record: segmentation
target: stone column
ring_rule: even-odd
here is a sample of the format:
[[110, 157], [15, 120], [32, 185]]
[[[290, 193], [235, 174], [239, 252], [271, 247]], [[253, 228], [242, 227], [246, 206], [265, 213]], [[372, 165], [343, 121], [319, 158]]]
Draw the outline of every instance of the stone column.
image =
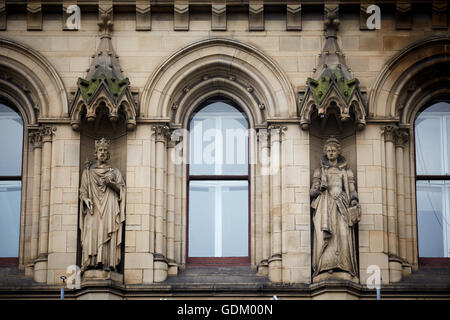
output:
[[154, 282], [160, 282], [166, 280], [168, 269], [168, 263], [167, 259], [164, 255], [164, 216], [166, 207], [165, 204], [165, 164], [166, 142], [169, 131], [169, 127], [165, 125], [157, 125], [152, 128], [155, 132], [155, 152], [156, 159], [155, 168], [155, 243], [154, 266]]
[[174, 139], [170, 138], [167, 145], [167, 248], [168, 270], [168, 276], [176, 276], [178, 271], [177, 264], [175, 260], [175, 178], [176, 180], [175, 171], [175, 148], [176, 142]]
[[396, 153], [394, 144], [397, 130], [397, 126], [386, 126], [384, 129], [385, 145], [386, 167], [387, 210], [388, 220], [388, 241], [389, 263], [389, 279], [391, 283], [400, 281], [402, 273], [402, 264], [399, 258], [398, 241], [398, 228], [397, 205], [397, 200], [396, 191], [397, 185], [396, 178]]
[[40, 197], [39, 235], [38, 250], [38, 256], [35, 263], [35, 270], [34, 277], [36, 282], [47, 282], [48, 251], [49, 227], [50, 188], [52, 147], [51, 145], [53, 132], [57, 129], [50, 126], [45, 126], [41, 129], [42, 139], [42, 159], [41, 174]]
[[404, 178], [405, 174], [404, 169], [404, 148], [408, 138], [408, 134], [402, 130], [398, 130], [395, 137], [396, 157], [396, 171], [397, 193], [396, 191], [397, 199], [397, 205], [398, 227], [399, 249], [399, 256], [404, 262], [407, 260], [406, 249], [406, 229], [405, 206], [405, 182]]
[[41, 131], [37, 131], [30, 134], [31, 142], [33, 146], [34, 152], [34, 170], [33, 185], [32, 208], [32, 215], [31, 238], [31, 259], [33, 263], [38, 256], [39, 225], [40, 202], [41, 172], [41, 165], [42, 143], [42, 135]]
[[174, 148], [174, 153], [177, 158], [175, 162], [175, 187], [174, 226], [175, 237], [174, 242], [174, 251], [175, 249], [174, 257], [175, 261], [178, 265], [182, 265], [182, 244], [184, 241], [182, 235], [182, 226], [183, 204], [183, 165], [186, 163], [182, 161], [183, 157], [183, 149], [182, 147], [183, 139], [180, 135], [177, 140], [175, 139], [176, 144]]
[[[409, 139], [405, 142], [404, 153], [403, 151], [404, 170], [405, 200], [405, 219], [406, 255], [406, 259], [409, 265], [408, 270], [404, 270], [404, 272], [409, 273], [413, 270], [411, 268], [413, 264], [413, 249], [412, 238], [413, 240], [412, 231], [412, 219], [413, 215], [412, 198], [411, 180], [412, 172], [411, 174]], [[407, 134], [406, 137], [409, 138], [409, 132], [404, 132]], [[411, 158], [414, 159], [414, 157]]]
[[270, 219], [270, 211], [271, 195], [270, 186], [270, 132], [266, 129], [259, 129], [258, 136], [260, 148], [260, 171], [262, 190], [261, 206], [262, 224], [262, 258], [257, 272], [262, 275], [268, 275], [268, 262], [271, 255], [271, 239], [270, 230], [271, 226]]
[[270, 162], [271, 184], [271, 229], [272, 233], [271, 238], [271, 254], [268, 262], [269, 264], [269, 279], [273, 282], [282, 282], [282, 272], [281, 268], [282, 264], [282, 253], [281, 225], [282, 227], [281, 218], [281, 167], [280, 169], [281, 161], [281, 147], [280, 142], [281, 130], [281, 126], [269, 126], [270, 133], [271, 153]]

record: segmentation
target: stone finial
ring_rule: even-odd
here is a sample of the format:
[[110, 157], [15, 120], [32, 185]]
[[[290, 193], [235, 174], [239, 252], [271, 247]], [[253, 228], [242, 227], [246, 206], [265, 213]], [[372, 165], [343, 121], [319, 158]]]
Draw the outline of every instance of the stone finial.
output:
[[136, 124], [137, 106], [131, 92], [129, 79], [124, 77], [121, 70], [117, 55], [112, 45], [111, 37], [113, 29], [113, 24], [109, 13], [102, 13], [101, 18], [98, 24], [100, 33], [100, 43], [96, 53], [92, 57], [92, 61], [86, 77], [78, 79], [78, 89], [70, 105], [71, 125], [74, 130], [79, 130], [81, 121], [82, 114], [85, 112], [86, 119], [91, 122], [95, 120], [97, 116], [97, 109], [105, 106], [108, 110], [107, 117], [112, 122], [116, 122], [122, 114], [128, 130], [133, 130]]
[[337, 5], [325, 6], [325, 21], [324, 21], [326, 36], [325, 44], [320, 55], [317, 68], [315, 68], [313, 76], [307, 79], [307, 88], [304, 97], [299, 103], [298, 111], [300, 118], [300, 125], [303, 130], [308, 130], [313, 114], [317, 114], [318, 118], [325, 118], [325, 116], [331, 109], [336, 107], [339, 111], [337, 121], [343, 122], [352, 120], [359, 131], [365, 127], [366, 108], [365, 103], [359, 88], [359, 83], [358, 79], [352, 77], [344, 56], [337, 42], [337, 34], [339, 23]]

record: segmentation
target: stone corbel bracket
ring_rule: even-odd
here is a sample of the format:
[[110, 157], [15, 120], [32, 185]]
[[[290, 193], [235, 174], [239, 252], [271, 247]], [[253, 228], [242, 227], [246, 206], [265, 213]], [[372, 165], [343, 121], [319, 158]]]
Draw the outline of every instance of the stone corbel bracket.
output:
[[212, 11], [211, 18], [211, 30], [216, 31], [226, 31], [227, 29], [226, 3], [226, 1], [224, 0], [214, 0], [211, 7]]
[[448, 29], [448, 17], [447, 15], [448, 5], [446, 0], [433, 0], [432, 3], [432, 29]]
[[359, 88], [359, 81], [356, 79], [346, 80], [341, 73], [334, 73], [327, 77], [322, 77], [318, 80], [308, 78], [308, 87], [303, 98], [299, 102], [299, 106], [298, 111], [300, 119], [300, 125], [303, 130], [308, 130], [312, 119], [313, 114], [317, 113], [319, 118], [324, 118], [337, 108], [339, 113], [337, 120], [343, 122], [353, 119], [357, 129], [362, 130], [366, 124], [366, 106], [363, 97]]
[[42, 6], [41, 0], [32, 0], [27, 2], [27, 30], [41, 31], [43, 27], [43, 23]]
[[181, 0], [176, 0], [174, 3], [174, 30], [177, 31], [188, 31], [189, 29], [189, 1]]
[[6, 1], [4, 0], [0, 0], [0, 31], [2, 31], [6, 30], [7, 24], [6, 5]]
[[301, 1], [289, 1], [287, 5], [286, 27], [286, 30], [291, 31], [298, 31], [302, 30], [302, 6], [300, 2]]
[[264, 6], [263, 1], [257, 0], [250, 0], [249, 5], [249, 31], [264, 31]]
[[140, 0], [136, 1], [136, 30], [139, 31], [150, 31], [151, 29], [151, 7], [150, 0]]
[[398, 0], [396, 3], [396, 29], [401, 30], [407, 30], [411, 29], [412, 23], [412, 17], [411, 8], [412, 10], [411, 0]]

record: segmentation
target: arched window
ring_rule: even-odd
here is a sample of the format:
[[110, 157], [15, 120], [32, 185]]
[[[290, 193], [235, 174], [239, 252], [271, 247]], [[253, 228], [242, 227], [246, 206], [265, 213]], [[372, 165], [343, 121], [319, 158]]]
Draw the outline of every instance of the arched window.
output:
[[208, 101], [199, 107], [190, 120], [190, 159], [188, 171], [188, 263], [249, 263], [249, 180], [248, 149], [248, 122], [245, 114], [235, 107], [232, 102], [224, 99], [213, 99]]
[[10, 107], [4, 104], [0, 103], [0, 148], [1, 152], [0, 171], [0, 259], [9, 258], [17, 258], [19, 254], [20, 207], [21, 197], [22, 156], [23, 132], [23, 121], [20, 115]]
[[428, 107], [418, 114], [415, 121], [416, 178], [417, 200], [418, 242], [419, 258], [450, 258], [450, 104], [446, 102], [438, 102]]

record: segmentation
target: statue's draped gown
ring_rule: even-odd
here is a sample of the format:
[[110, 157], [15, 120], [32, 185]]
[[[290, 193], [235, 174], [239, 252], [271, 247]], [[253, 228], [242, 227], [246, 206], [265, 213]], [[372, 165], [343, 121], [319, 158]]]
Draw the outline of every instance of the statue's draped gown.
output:
[[[358, 198], [354, 186], [354, 177], [352, 171], [347, 168], [347, 164], [344, 158], [340, 157], [336, 166], [331, 166], [327, 158], [323, 157], [321, 164], [321, 168], [315, 170], [312, 183], [311, 194], [315, 198], [311, 205], [314, 210], [313, 215], [314, 238], [313, 247], [313, 268], [314, 272], [313, 277], [324, 271], [344, 271], [349, 273], [353, 276], [357, 276], [356, 252], [355, 243], [355, 227], [349, 225], [349, 214], [348, 210], [351, 200]], [[328, 187], [326, 190], [321, 190], [320, 186], [325, 183]]]
[[[121, 257], [122, 229], [122, 224], [125, 219], [125, 183], [119, 170], [107, 165], [102, 168], [98, 167], [94, 164], [89, 169], [85, 169], [82, 175], [80, 191], [80, 197], [81, 201], [80, 210], [80, 221], [82, 252], [82, 269], [84, 270], [90, 267], [97, 268], [101, 264], [103, 269], [112, 270], [120, 263]], [[116, 190], [106, 185], [102, 180], [107, 176], [111, 178], [112, 182], [116, 185]], [[93, 215], [82, 200], [86, 198], [91, 199], [93, 208]]]

